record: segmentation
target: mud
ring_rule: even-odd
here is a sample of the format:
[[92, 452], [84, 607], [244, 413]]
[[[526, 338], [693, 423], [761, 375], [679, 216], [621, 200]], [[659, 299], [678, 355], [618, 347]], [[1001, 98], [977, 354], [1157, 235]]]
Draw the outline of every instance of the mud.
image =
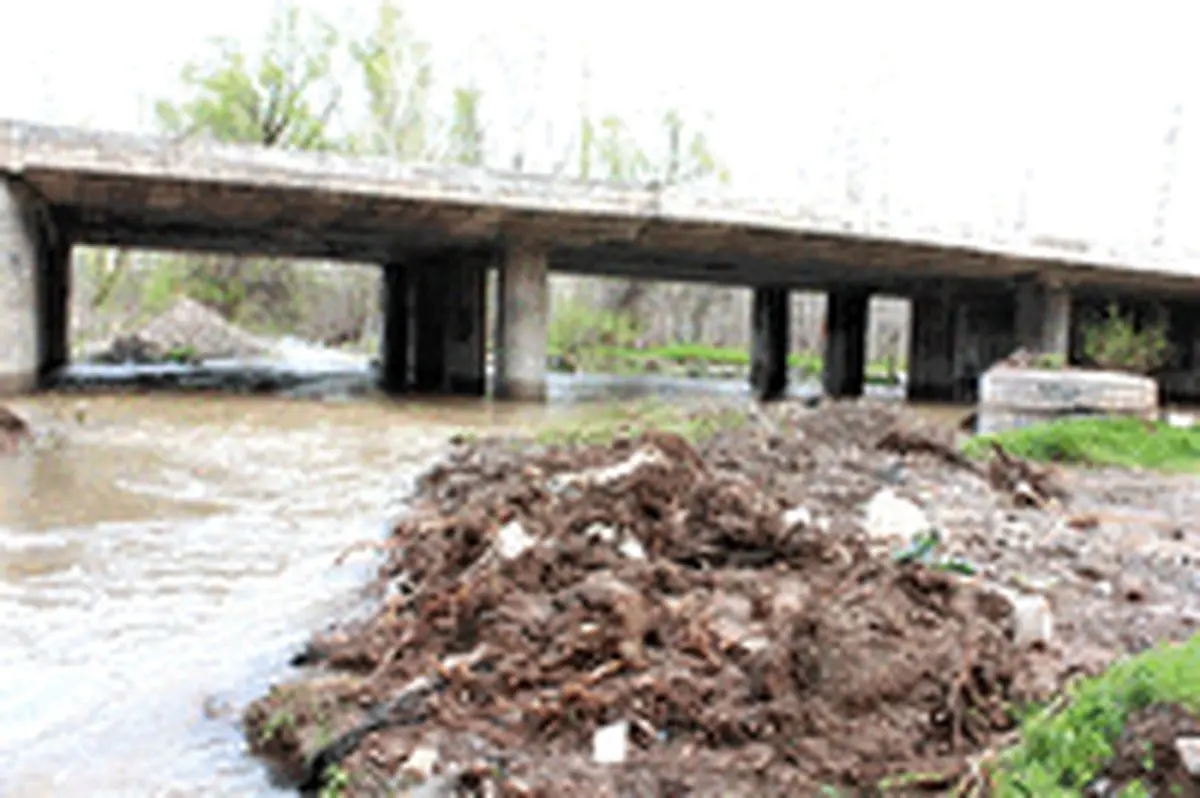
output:
[[1107, 767], [1104, 775], [1093, 787], [1093, 794], [1119, 796], [1134, 782], [1139, 782], [1153, 796], [1173, 796], [1179, 798], [1200, 798], [1200, 780], [1189, 774], [1179, 754], [1177, 742], [1180, 738], [1200, 736], [1200, 719], [1178, 707], [1160, 706], [1141, 712], [1131, 719], [1117, 745], [1114, 761]]
[[[857, 402], [811, 410], [783, 405], [696, 448], [678, 436], [655, 433], [601, 447], [541, 448], [515, 441], [464, 443], [420, 482], [416, 507], [383, 545], [378, 611], [318, 636], [300, 659], [310, 673], [250, 706], [245, 717], [250, 746], [303, 785], [344, 778], [344, 795], [383, 795], [423, 782], [457, 794], [542, 795], [798, 795], [834, 786], [868, 794], [896, 774], [925, 774], [903, 782], [906, 790], [948, 788], [965, 772], [971, 758], [1011, 729], [1009, 705], [1046, 697], [1070, 674], [1098, 670], [1117, 653], [1192, 631], [1197, 618], [1195, 566], [1185, 559], [1196, 533], [1169, 517], [1126, 524], [1104, 486], [1011, 460], [984, 470], [956, 455], [955, 433], [906, 416], [896, 407]], [[883, 490], [924, 520], [969, 575], [896, 552], [913, 542], [861, 509]], [[1020, 633], [1019, 594], [1054, 608], [1053, 632]], [[1187, 519], [1197, 503], [1193, 484], [1178, 483], [1173, 509]]]
[[17, 414], [0, 404], [0, 456], [15, 454], [23, 446], [32, 441], [32, 432], [27, 422]]

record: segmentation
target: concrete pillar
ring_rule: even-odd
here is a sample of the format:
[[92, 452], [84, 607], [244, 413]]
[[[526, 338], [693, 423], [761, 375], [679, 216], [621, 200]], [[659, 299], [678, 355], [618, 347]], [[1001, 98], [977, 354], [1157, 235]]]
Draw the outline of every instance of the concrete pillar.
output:
[[[1167, 314], [1167, 333], [1169, 348], [1167, 364], [1154, 375], [1159, 387], [1159, 394], [1162, 402], [1196, 404], [1200, 399], [1200, 303], [1193, 299], [1180, 299], [1162, 303], [1158, 310]], [[1154, 319], [1150, 318], [1148, 322], [1153, 323]]]
[[69, 338], [70, 320], [70, 293], [72, 273], [71, 246], [64, 239], [50, 241], [44, 252], [43, 268], [40, 272], [39, 297], [40, 329], [39, 383], [43, 385], [70, 362]]
[[384, 318], [382, 340], [381, 388], [388, 394], [402, 394], [411, 388], [410, 366], [411, 359], [410, 352], [412, 313], [412, 295], [409, 284], [407, 266], [397, 263], [384, 266]]
[[451, 394], [467, 396], [484, 396], [486, 392], [486, 352], [487, 348], [486, 301], [487, 271], [491, 259], [475, 254], [464, 254], [447, 270], [445, 359], [446, 363], [446, 388]]
[[1018, 345], [1030, 351], [1062, 357], [1064, 361], [1069, 359], [1071, 348], [1071, 295], [1068, 288], [1029, 281], [1018, 285], [1016, 292], [1015, 329]]
[[26, 392], [44, 384], [53, 373], [68, 362], [68, 328], [70, 245], [58, 233], [47, 209], [18, 184], [0, 179], [0, 395]]
[[954, 342], [955, 322], [953, 305], [943, 292], [916, 294], [911, 301], [907, 396], [910, 401], [951, 401], [954, 393]]
[[485, 284], [487, 260], [474, 253], [454, 250], [385, 266], [385, 297], [386, 307], [383, 340], [383, 364], [381, 383], [385, 391], [396, 394], [412, 390], [419, 392], [482, 396], [486, 387], [486, 329]]
[[763, 287], [755, 289], [753, 299], [751, 367], [750, 379], [752, 390], [762, 401], [777, 399], [786, 394], [790, 323], [789, 304], [790, 299], [788, 289], [781, 287]]
[[447, 385], [446, 341], [447, 333], [446, 305], [449, 279], [441, 263], [437, 260], [430, 259], [410, 263], [409, 278], [413, 295], [414, 324], [413, 337], [413, 389], [419, 393], [442, 393]]
[[974, 289], [954, 297], [953, 361], [952, 401], [972, 403], [978, 400], [980, 377], [996, 363], [1010, 355], [1018, 345], [1013, 322], [1018, 312], [1013, 297], [1003, 286], [993, 285]]
[[1197, 344], [1200, 339], [1200, 303], [1175, 302], [1168, 307], [1168, 318], [1169, 324], [1168, 333], [1172, 350], [1172, 365], [1178, 369], [1195, 370], [1200, 364]]
[[826, 327], [826, 340], [823, 381], [824, 392], [832, 398], [857, 397], [862, 395], [864, 383], [866, 336], [870, 295], [868, 291], [843, 289], [829, 292], [827, 296]]
[[500, 268], [495, 393], [498, 398], [535, 401], [543, 401], [546, 396], [545, 369], [546, 365], [548, 308], [548, 256], [546, 250], [526, 245], [515, 245], [506, 250]]

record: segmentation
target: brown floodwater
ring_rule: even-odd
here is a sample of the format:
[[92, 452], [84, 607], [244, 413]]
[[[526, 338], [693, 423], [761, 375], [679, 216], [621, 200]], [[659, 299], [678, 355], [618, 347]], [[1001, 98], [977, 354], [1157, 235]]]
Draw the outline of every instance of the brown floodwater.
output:
[[243, 755], [235, 711], [282, 671], [291, 650], [355, 598], [370, 565], [359, 558], [338, 569], [333, 560], [349, 543], [379, 537], [388, 518], [398, 513], [411, 482], [455, 430], [503, 427], [546, 412], [538, 408], [461, 403], [391, 403], [365, 399], [347, 403], [163, 394], [144, 396], [41, 397], [12, 403], [44, 435], [34, 450], [0, 462], [0, 763], [0, 796], [244, 796], [272, 794], [261, 767]]
[[241, 707], [286, 672], [287, 661], [314, 629], [355, 606], [372, 564], [364, 555], [335, 567], [336, 556], [356, 541], [377, 539], [400, 511], [413, 480], [458, 430], [494, 431], [540, 421], [548, 414], [589, 412], [578, 401], [651, 394], [738, 394], [742, 386], [555, 378], [550, 407], [463, 401], [391, 402], [364, 395], [338, 401], [219, 394], [45, 395], [11, 403], [42, 435], [33, 450], [0, 462], [0, 771], [0, 796], [240, 796], [288, 794], [270, 784], [263, 766], [246, 755], [236, 719]]

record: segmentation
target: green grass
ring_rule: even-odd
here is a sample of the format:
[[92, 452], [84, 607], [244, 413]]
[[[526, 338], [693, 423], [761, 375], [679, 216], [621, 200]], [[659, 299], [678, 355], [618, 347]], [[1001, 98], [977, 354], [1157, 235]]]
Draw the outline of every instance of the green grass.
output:
[[[745, 367], [750, 367], [750, 353], [745, 349], [686, 343], [675, 343], [655, 347], [637, 348], [622, 346], [596, 345], [576, 348], [573, 352], [577, 361], [590, 364], [601, 363], [622, 372], [622, 363], [638, 371], [651, 362], [668, 363], [680, 366], [699, 365]], [[823, 358], [818, 354], [811, 352], [797, 352], [789, 354], [788, 363], [790, 368], [801, 370], [810, 375], [819, 375], [823, 368]], [[889, 383], [890, 366], [884, 359], [868, 364], [866, 378], [869, 383]], [[563, 355], [563, 351], [551, 347], [550, 355]], [[896, 364], [896, 369], [901, 369], [904, 364]]]
[[633, 403], [609, 405], [588, 412], [585, 417], [555, 421], [541, 426], [535, 433], [536, 441], [545, 444], [605, 444], [623, 435], [637, 435], [651, 430], [675, 433], [693, 442], [699, 442], [725, 430], [737, 428], [747, 423], [746, 412], [731, 407], [685, 408], [656, 399]]
[[[1065, 709], [1031, 713], [1022, 724], [1019, 744], [999, 756], [992, 777], [996, 797], [1033, 796], [1040, 798], [1063, 798], [1081, 795], [1083, 789], [1099, 775], [1114, 755], [1114, 746], [1133, 714], [1157, 706], [1179, 705], [1190, 712], [1200, 713], [1200, 634], [1180, 646], [1162, 645], [1116, 664], [1101, 675], [1078, 682], [1067, 691]], [[1124, 795], [1146, 795], [1135, 786]]]
[[1186, 429], [1174, 428], [1164, 423], [1151, 423], [1132, 418], [1090, 418], [1058, 421], [972, 438], [963, 449], [970, 456], [984, 458], [991, 452], [991, 441], [999, 442], [1009, 453], [1034, 461], [1144, 469], [1171, 472], [1190, 472], [1200, 469], [1200, 429]]
[[[676, 343], [639, 349], [629, 347], [599, 346], [590, 349], [597, 355], [618, 359], [637, 361], [659, 361], [685, 365], [691, 363], [703, 363], [722, 366], [750, 366], [750, 353], [745, 349], [713, 346], [701, 344]], [[821, 357], [813, 353], [791, 353], [788, 358], [789, 366], [819, 374], [822, 361]]]

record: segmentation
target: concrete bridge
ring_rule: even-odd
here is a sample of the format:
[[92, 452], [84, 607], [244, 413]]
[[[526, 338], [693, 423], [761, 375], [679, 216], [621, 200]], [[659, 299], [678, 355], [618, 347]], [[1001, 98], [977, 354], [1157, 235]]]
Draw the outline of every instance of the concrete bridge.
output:
[[66, 363], [71, 247], [81, 244], [373, 261], [385, 269], [387, 292], [382, 381], [388, 390], [480, 394], [485, 391], [485, 276], [494, 267], [500, 274], [495, 393], [502, 398], [543, 398], [549, 271], [742, 285], [754, 288], [753, 385], [767, 399], [785, 389], [789, 289], [828, 291], [825, 391], [834, 396], [854, 396], [862, 391], [868, 301], [873, 292], [909, 298], [913, 302], [909, 389], [913, 399], [970, 400], [978, 373], [1019, 345], [1077, 358], [1079, 311], [1117, 299], [1132, 306], [1160, 303], [1171, 312], [1178, 394], [1186, 394], [1197, 366], [1196, 321], [1200, 307], [1200, 271], [1155, 249], [1120, 251], [1096, 242], [1045, 239], [1020, 231], [927, 230], [826, 215], [791, 204], [679, 189], [626, 187], [472, 169], [414, 166], [383, 160], [198, 143], [0, 121], [0, 393], [35, 389]]

